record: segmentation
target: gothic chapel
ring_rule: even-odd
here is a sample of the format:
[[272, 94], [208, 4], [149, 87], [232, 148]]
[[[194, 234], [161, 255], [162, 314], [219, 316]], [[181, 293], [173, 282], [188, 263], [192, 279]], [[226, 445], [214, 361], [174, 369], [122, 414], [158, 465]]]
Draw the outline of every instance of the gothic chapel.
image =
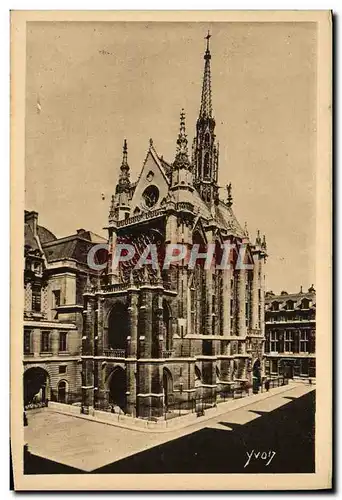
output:
[[199, 259], [192, 270], [185, 262], [173, 262], [168, 269], [154, 270], [152, 265], [134, 270], [136, 260], [121, 262], [118, 268], [113, 267], [113, 254], [109, 255], [107, 268], [93, 287], [89, 282], [84, 297], [84, 314], [82, 348], [82, 412], [87, 414], [96, 409], [120, 408], [122, 412], [138, 417], [161, 417], [167, 409], [178, 402], [191, 405], [200, 398], [216, 401], [223, 391], [253, 383], [253, 379], [263, 377], [264, 331], [264, 264], [266, 260], [266, 241], [258, 233], [255, 243], [250, 242], [247, 230], [242, 228], [234, 215], [231, 185], [227, 186], [228, 196], [225, 200], [220, 199], [218, 182], [219, 152], [215, 134], [215, 121], [212, 108], [210, 35], [208, 33], [204, 58], [204, 73], [200, 109], [190, 158], [185, 127], [185, 115], [182, 111], [174, 161], [169, 164], [157, 153], [152, 139], [140, 174], [136, 182], [131, 182], [127, 144], [125, 140], [119, 178], [111, 203], [108, 226], [109, 247], [114, 248], [119, 243], [131, 243], [140, 255], [147, 244], [155, 244], [160, 251], [170, 243], [186, 245], [190, 249], [194, 242], [204, 247], [210, 243], [220, 249], [224, 242], [246, 247], [245, 262], [248, 266], [237, 266], [237, 251], [231, 252], [229, 269], [219, 269], [215, 265], [206, 270]]

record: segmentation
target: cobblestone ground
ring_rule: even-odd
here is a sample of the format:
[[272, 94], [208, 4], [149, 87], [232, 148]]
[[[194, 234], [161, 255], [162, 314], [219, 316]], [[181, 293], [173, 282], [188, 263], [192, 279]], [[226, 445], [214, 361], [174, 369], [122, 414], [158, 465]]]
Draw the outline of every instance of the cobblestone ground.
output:
[[[314, 393], [312, 386], [298, 385], [284, 393], [272, 395], [268, 398], [258, 402], [253, 402], [246, 407], [224, 413], [213, 417], [209, 420], [182, 429], [161, 434], [140, 432], [93, 422], [53, 412], [48, 409], [29, 412], [29, 426], [25, 428], [25, 439], [28, 444], [30, 453], [25, 462], [25, 473], [93, 472], [102, 473], [139, 473], [244, 472], [314, 472]], [[252, 451], [254, 452], [248, 464], [244, 467]], [[271, 462], [266, 465], [273, 454]]]

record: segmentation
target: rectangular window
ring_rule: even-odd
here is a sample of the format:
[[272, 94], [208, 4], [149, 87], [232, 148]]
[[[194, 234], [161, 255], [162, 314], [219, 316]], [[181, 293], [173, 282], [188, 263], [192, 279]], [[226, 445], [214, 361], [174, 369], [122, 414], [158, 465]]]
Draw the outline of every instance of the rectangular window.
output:
[[55, 290], [52, 292], [53, 298], [53, 303], [52, 308], [54, 309], [60, 306], [60, 290]]
[[309, 360], [307, 359], [302, 359], [301, 362], [301, 374], [304, 375], [309, 375]]
[[32, 288], [32, 311], [36, 312], [40, 312], [41, 310], [41, 289], [39, 285], [33, 285]]
[[60, 332], [59, 337], [59, 351], [65, 352], [66, 350], [67, 352], [67, 333], [65, 332]]
[[276, 360], [271, 360], [271, 373], [274, 374], [278, 374], [278, 361]]
[[65, 365], [60, 365], [59, 368], [59, 374], [65, 374], [67, 371], [67, 366]]
[[284, 335], [284, 352], [293, 352], [293, 332], [290, 330], [285, 330]]
[[24, 353], [26, 354], [31, 353], [31, 331], [29, 330], [25, 330], [24, 333]]
[[41, 352], [50, 352], [50, 332], [48, 331], [43, 331], [41, 335]]
[[270, 334], [270, 352], [278, 352], [278, 335], [276, 331], [271, 331]]
[[306, 330], [301, 330], [300, 333], [300, 352], [308, 353], [309, 351], [308, 346], [309, 348], [309, 338], [308, 331]]

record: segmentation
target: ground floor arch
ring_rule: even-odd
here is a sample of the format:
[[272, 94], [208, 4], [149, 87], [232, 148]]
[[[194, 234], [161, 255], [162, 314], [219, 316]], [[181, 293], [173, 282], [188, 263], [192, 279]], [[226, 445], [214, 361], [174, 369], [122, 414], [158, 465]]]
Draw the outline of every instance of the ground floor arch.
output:
[[40, 367], [33, 367], [28, 369], [24, 373], [23, 379], [24, 393], [24, 406], [31, 404], [41, 403], [45, 403], [50, 397], [50, 384], [49, 375], [47, 371]]
[[164, 403], [165, 407], [167, 408], [171, 401], [173, 393], [173, 380], [171, 372], [166, 368], [164, 368], [163, 371], [163, 383]]
[[60, 380], [57, 387], [57, 401], [61, 403], [68, 403], [68, 385], [67, 381], [64, 380]]
[[253, 393], [257, 393], [258, 392], [262, 382], [261, 371], [261, 363], [259, 358], [257, 359], [256, 359], [253, 365], [252, 371], [253, 383]]
[[113, 408], [118, 407], [125, 413], [127, 400], [126, 394], [127, 390], [126, 370], [121, 367], [115, 367], [110, 375], [108, 379], [108, 391], [109, 395], [108, 397], [109, 405], [113, 407]]

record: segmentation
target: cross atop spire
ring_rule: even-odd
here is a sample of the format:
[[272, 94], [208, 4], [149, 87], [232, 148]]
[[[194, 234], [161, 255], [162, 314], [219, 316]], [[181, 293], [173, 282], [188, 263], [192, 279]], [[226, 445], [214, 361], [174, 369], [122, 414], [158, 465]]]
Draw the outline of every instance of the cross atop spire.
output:
[[208, 33], [206, 37], [205, 38], [207, 41], [206, 53], [205, 54], [204, 59], [210, 59], [211, 57], [209, 45], [209, 42], [212, 35], [211, 36], [209, 31], [208, 29]]
[[211, 84], [211, 70], [210, 65], [211, 55], [209, 45], [209, 41], [211, 37], [209, 31], [205, 38], [207, 42], [206, 50], [204, 56], [205, 63], [204, 72], [202, 91], [201, 103], [200, 112], [200, 118], [212, 118], [212, 107]]

